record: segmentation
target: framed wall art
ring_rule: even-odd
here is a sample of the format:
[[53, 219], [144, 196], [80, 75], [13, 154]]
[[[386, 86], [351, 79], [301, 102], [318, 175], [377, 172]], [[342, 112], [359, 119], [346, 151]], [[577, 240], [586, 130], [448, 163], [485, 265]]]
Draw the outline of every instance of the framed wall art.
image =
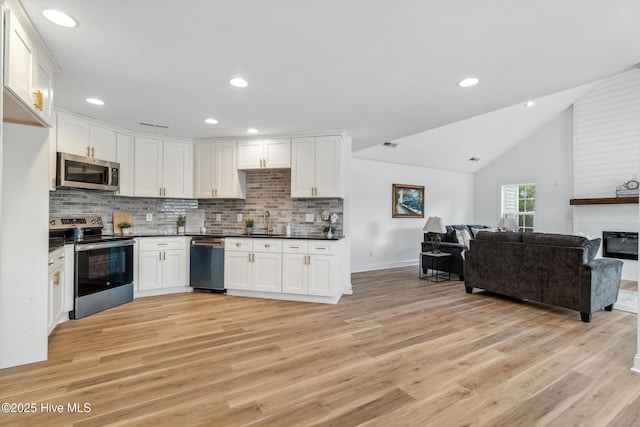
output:
[[424, 218], [424, 197], [425, 187], [421, 186], [394, 184], [392, 186], [392, 218]]

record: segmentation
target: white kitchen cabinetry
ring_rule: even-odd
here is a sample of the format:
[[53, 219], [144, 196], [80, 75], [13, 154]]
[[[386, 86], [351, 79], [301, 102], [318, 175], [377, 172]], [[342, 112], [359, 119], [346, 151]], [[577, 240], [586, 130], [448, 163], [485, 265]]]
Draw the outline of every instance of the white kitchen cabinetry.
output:
[[133, 136], [120, 133], [117, 133], [117, 139], [116, 161], [120, 164], [119, 181], [120, 189], [116, 193], [116, 195], [125, 196], [134, 196], [134, 163], [135, 149]]
[[230, 199], [245, 199], [245, 172], [237, 170], [237, 146], [236, 141], [217, 141], [215, 142], [200, 142], [195, 144], [195, 197], [199, 199], [225, 198]]
[[291, 167], [291, 139], [270, 139], [268, 140], [247, 140], [238, 142], [238, 170], [267, 169], [285, 169]]
[[141, 238], [138, 256], [138, 290], [142, 291], [156, 289], [188, 286], [186, 238], [182, 237], [166, 238], [157, 238]]
[[52, 117], [53, 75], [57, 70], [52, 59], [23, 10], [17, 2], [7, 2], [8, 8], [4, 8], [5, 18], [5, 53], [4, 57], [5, 67], [4, 83], [5, 91], [9, 96], [5, 98], [5, 110], [3, 116], [4, 120], [10, 122], [50, 126]]
[[342, 156], [342, 140], [340, 136], [324, 136], [320, 137], [313, 137], [293, 138], [292, 142], [291, 167], [291, 196], [298, 198], [320, 198], [343, 197]]
[[63, 317], [65, 305], [65, 249], [62, 247], [49, 254], [48, 297], [48, 305], [47, 328], [49, 335], [58, 323]]
[[249, 290], [261, 292], [277, 293], [281, 292], [282, 280], [282, 241], [278, 239], [262, 239], [226, 238], [225, 243], [225, 288], [230, 289]]
[[331, 296], [335, 294], [338, 275], [337, 263], [334, 256], [338, 243], [311, 241], [285, 240], [283, 250], [283, 275], [282, 292], [287, 293], [323, 296]]
[[116, 131], [100, 126], [93, 124], [86, 120], [66, 113], [57, 112], [57, 151], [113, 162], [117, 161], [117, 135]]
[[193, 178], [191, 166], [192, 162], [192, 145], [187, 142], [136, 137], [134, 145], [134, 195], [144, 197], [163, 197], [186, 198], [192, 197]]

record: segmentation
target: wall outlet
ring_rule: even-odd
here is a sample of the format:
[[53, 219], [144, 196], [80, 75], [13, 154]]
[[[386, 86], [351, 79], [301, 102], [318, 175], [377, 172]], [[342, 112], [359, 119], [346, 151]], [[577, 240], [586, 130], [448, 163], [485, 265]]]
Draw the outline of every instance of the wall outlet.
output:
[[216, 216], [216, 221], [220, 221], [222, 220], [222, 216], [221, 213], [217, 213]]
[[243, 218], [243, 216], [240, 212], [240, 214], [237, 214], [237, 222], [242, 222]]
[[146, 216], [146, 221], [152, 221], [153, 219], [153, 214], [151, 213], [147, 213]]
[[314, 214], [306, 214], [306, 218], [305, 221], [310, 223], [313, 222], [314, 222]]
[[321, 222], [322, 220], [322, 218], [320, 214], [319, 213], [316, 217], [316, 222]]

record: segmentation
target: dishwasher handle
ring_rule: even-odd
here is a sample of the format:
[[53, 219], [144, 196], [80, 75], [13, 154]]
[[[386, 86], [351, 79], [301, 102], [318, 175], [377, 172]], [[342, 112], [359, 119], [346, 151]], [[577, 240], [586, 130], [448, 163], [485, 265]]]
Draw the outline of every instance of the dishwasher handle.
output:
[[221, 239], [220, 240], [208, 241], [192, 241], [191, 245], [193, 246], [211, 248], [224, 248], [224, 241], [225, 240]]

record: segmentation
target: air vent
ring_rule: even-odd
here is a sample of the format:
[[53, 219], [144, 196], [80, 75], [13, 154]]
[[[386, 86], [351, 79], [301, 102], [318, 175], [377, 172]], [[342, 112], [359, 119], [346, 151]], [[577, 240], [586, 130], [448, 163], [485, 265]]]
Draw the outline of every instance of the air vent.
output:
[[141, 125], [145, 126], [161, 128], [165, 129], [169, 129], [170, 127], [171, 126], [159, 124], [146, 122], [139, 121], [138, 123]]
[[397, 147], [398, 145], [397, 143], [387, 142], [386, 142], [381, 145], [393, 148]]

